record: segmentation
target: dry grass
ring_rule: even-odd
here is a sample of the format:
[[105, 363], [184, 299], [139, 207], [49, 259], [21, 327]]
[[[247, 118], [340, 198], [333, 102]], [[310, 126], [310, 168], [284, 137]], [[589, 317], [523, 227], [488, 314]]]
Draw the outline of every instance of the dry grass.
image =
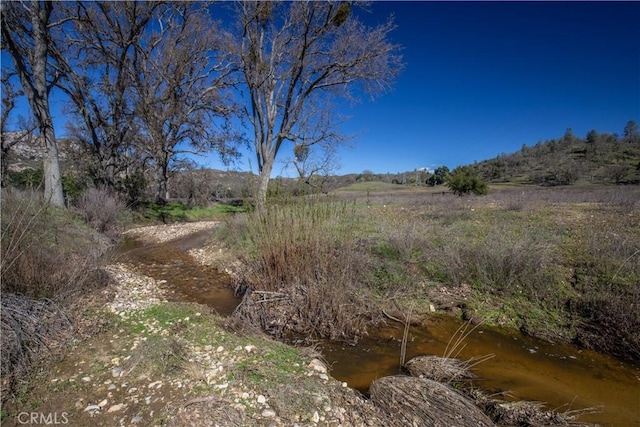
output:
[[367, 256], [358, 250], [354, 232], [358, 227], [353, 208], [345, 203], [320, 203], [303, 201], [299, 203], [272, 206], [265, 215], [251, 214], [243, 225], [236, 224], [236, 239], [244, 241], [244, 262], [249, 268], [244, 279], [250, 289], [237, 311], [240, 316], [247, 318], [278, 335], [294, 332], [310, 336], [320, 336], [335, 339], [352, 339], [364, 333], [372, 315], [371, 303], [364, 297], [360, 289], [367, 266]]
[[110, 243], [64, 211], [49, 207], [37, 192], [2, 191], [1, 245], [0, 273], [2, 292], [2, 390], [4, 400], [30, 372], [36, 362], [42, 362], [65, 346], [74, 331], [66, 313], [78, 298], [104, 284], [106, 279], [98, 269]]

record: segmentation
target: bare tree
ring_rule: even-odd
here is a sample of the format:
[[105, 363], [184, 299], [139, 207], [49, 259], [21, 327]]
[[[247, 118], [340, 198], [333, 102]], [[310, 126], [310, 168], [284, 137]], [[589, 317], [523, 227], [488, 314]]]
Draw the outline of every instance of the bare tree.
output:
[[147, 33], [145, 43], [138, 43], [133, 68], [136, 114], [144, 130], [145, 138], [140, 148], [149, 156], [154, 172], [157, 202], [165, 203], [169, 197], [167, 184], [173, 171], [179, 169], [184, 160], [182, 154], [199, 154], [216, 150], [224, 158], [235, 155], [233, 136], [229, 131], [228, 122], [233, 105], [224, 90], [228, 85], [229, 64], [225, 54], [220, 52], [222, 32], [210, 17], [207, 4], [171, 3], [158, 18], [157, 28]]
[[49, 1], [30, 0], [11, 2], [3, 2], [1, 6], [1, 20], [2, 50], [6, 49], [12, 57], [23, 90], [38, 126], [40, 141], [44, 150], [44, 159], [43, 163], [45, 196], [49, 203], [56, 206], [64, 206], [64, 200], [56, 139], [49, 103], [49, 95], [58, 76], [51, 69], [52, 60], [50, 56], [52, 47], [51, 29], [62, 23], [64, 19], [57, 22], [52, 19], [53, 3]]
[[327, 106], [335, 97], [351, 98], [362, 91], [372, 96], [388, 89], [402, 68], [399, 48], [387, 39], [394, 26], [391, 20], [372, 28], [365, 25], [355, 17], [348, 2], [321, 1], [269, 2], [244, 1], [238, 4], [238, 34], [232, 48], [247, 97], [246, 115], [254, 133], [254, 146], [260, 177], [256, 197], [258, 210], [265, 211], [267, 188], [276, 157], [286, 143], [304, 150], [321, 143], [336, 143], [340, 141], [331, 120], [327, 120]]
[[89, 147], [94, 163], [92, 174], [97, 184], [115, 188], [121, 187], [122, 181], [136, 174], [144, 165], [144, 155], [136, 150], [136, 141], [140, 141], [140, 130], [134, 114], [133, 91], [133, 65], [140, 45], [163, 3], [158, 1], [94, 2], [77, 1], [63, 4], [65, 15], [71, 19], [72, 25], [56, 35], [60, 38], [65, 37], [67, 42], [54, 52], [57, 58], [67, 58], [67, 61], [58, 61], [65, 68], [58, 70], [63, 77], [59, 83], [60, 88], [67, 94], [72, 104], [71, 110], [80, 120], [68, 125], [74, 137]]

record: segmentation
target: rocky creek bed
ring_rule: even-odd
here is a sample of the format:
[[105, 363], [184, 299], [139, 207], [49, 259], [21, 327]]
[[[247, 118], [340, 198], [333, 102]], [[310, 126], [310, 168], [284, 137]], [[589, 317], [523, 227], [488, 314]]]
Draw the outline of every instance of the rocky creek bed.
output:
[[[180, 426], [352, 426], [425, 425], [451, 425], [452, 419], [462, 425], [491, 425], [495, 422], [479, 409], [477, 402], [486, 410], [489, 401], [508, 412], [505, 406], [485, 397], [475, 399], [445, 383], [438, 383], [424, 377], [390, 377], [377, 381], [372, 388], [372, 399], [368, 399], [331, 376], [321, 356], [312, 349], [294, 348], [273, 340], [248, 326], [216, 315], [209, 307], [194, 303], [170, 302], [162, 282], [143, 274], [135, 264], [121, 261], [104, 268], [113, 285], [102, 293], [103, 302], [90, 311], [102, 327], [90, 336], [78, 341], [65, 352], [63, 359], [43, 369], [25, 392], [4, 410], [3, 425], [39, 424], [43, 420], [54, 420], [75, 426], [139, 426], [157, 425]], [[142, 227], [125, 233], [148, 244], [164, 242], [215, 227], [215, 222]], [[192, 256], [205, 264], [219, 263], [226, 255], [219, 247], [190, 250]], [[547, 425], [572, 425], [575, 413], [562, 417], [547, 417]], [[517, 408], [507, 414], [501, 413], [502, 419], [524, 421], [513, 414], [521, 410]], [[242, 266], [225, 259], [231, 273]]]

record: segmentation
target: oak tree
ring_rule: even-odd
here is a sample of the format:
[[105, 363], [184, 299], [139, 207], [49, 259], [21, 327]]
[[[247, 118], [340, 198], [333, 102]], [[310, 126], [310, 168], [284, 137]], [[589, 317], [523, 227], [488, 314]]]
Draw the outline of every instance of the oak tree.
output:
[[331, 113], [337, 98], [355, 99], [360, 92], [373, 96], [389, 89], [402, 67], [398, 46], [389, 40], [389, 34], [395, 28], [392, 20], [373, 27], [365, 25], [353, 12], [351, 3], [328, 1], [265, 2], [245, 1], [237, 4], [237, 30], [230, 48], [242, 85], [246, 117], [253, 132], [253, 143], [259, 174], [256, 202], [259, 211], [265, 211], [268, 185], [276, 158], [285, 146], [298, 150], [296, 156], [300, 161], [312, 146], [339, 144], [341, 140]]

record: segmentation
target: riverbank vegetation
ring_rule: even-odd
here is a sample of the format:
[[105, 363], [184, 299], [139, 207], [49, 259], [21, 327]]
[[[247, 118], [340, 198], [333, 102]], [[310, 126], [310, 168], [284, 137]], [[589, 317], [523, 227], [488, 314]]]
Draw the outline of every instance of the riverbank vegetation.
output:
[[[118, 214], [117, 202], [104, 193], [98, 198], [108, 205], [80, 204], [71, 211], [50, 206], [39, 192], [3, 189], [1, 211], [1, 251], [2, 371], [2, 399], [13, 392], [30, 374], [35, 366], [39, 366], [49, 360], [49, 356], [59, 355], [85, 322], [81, 314], [86, 307], [86, 296], [105, 285], [107, 280], [101, 269], [110, 254], [114, 241], [104, 233], [118, 233], [117, 221], [113, 218]], [[88, 194], [85, 200], [97, 201], [96, 195]]]
[[235, 215], [218, 233], [249, 267], [242, 278], [252, 295], [245, 299], [247, 317], [257, 316], [262, 327], [334, 338], [355, 339], [376, 323], [383, 310], [428, 312], [431, 304], [473, 321], [483, 321], [554, 341], [573, 342], [627, 359], [640, 360], [640, 317], [636, 308], [640, 302], [640, 232], [638, 211], [639, 187], [570, 187], [554, 188], [497, 186], [485, 197], [457, 197], [434, 190], [419, 189], [412, 193], [384, 191], [336, 191], [332, 197], [277, 201], [266, 214]]

